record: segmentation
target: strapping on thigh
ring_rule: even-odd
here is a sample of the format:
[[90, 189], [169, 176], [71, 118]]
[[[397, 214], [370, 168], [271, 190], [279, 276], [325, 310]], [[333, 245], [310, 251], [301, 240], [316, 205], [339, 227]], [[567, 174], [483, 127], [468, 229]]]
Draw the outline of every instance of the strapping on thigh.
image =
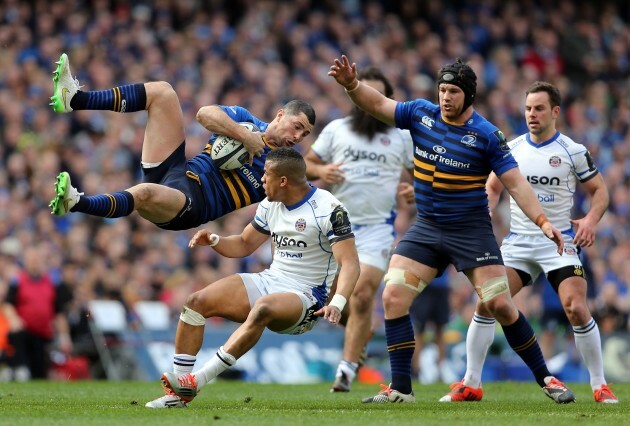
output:
[[388, 285], [401, 285], [414, 291], [420, 294], [428, 284], [420, 278], [414, 274], [410, 272], [400, 268], [390, 268], [384, 278], [385, 284]]
[[501, 276], [492, 278], [486, 281], [480, 286], [476, 286], [475, 288], [482, 302], [487, 302], [500, 295], [505, 293], [509, 293], [510, 289], [509, 288], [508, 280], [506, 276]]

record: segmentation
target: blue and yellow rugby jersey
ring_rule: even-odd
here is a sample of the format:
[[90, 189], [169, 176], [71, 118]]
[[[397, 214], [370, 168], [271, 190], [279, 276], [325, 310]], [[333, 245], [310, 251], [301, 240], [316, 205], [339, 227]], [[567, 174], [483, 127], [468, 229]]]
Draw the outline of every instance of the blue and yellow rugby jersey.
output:
[[499, 176], [510, 169], [518, 166], [511, 154], [503, 133], [495, 126], [475, 112], [463, 127], [449, 124], [442, 120], [439, 106], [422, 99], [398, 103], [395, 112], [395, 122], [397, 127], [410, 130], [414, 146], [414, 178], [415, 200], [419, 217], [438, 222], [451, 222], [465, 220], [476, 215], [488, 215], [488, 203], [485, 185], [488, 176], [492, 170]]
[[[235, 170], [222, 170], [217, 167], [210, 155], [212, 144], [218, 135], [213, 135], [202, 152], [188, 161], [189, 177], [198, 181], [201, 186], [205, 202], [202, 224], [214, 220], [230, 212], [260, 201], [265, 198], [265, 193], [261, 179], [264, 172], [263, 169], [267, 154], [271, 148], [266, 146], [261, 157], [254, 157], [253, 165], [246, 164]], [[262, 121], [255, 117], [247, 110], [239, 106], [220, 106], [235, 122], [250, 122], [254, 124], [263, 132], [267, 129], [268, 123]]]

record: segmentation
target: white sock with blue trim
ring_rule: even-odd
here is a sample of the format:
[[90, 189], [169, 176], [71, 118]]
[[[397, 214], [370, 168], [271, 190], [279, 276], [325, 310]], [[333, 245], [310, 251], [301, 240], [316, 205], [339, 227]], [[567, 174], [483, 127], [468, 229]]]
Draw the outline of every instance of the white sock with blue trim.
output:
[[593, 318], [586, 325], [573, 327], [576, 347], [582, 358], [589, 372], [590, 378], [590, 383], [593, 390], [597, 389], [606, 383], [603, 366], [600, 331], [597, 324]]
[[197, 388], [200, 389], [224, 371], [234, 365], [237, 361], [235, 357], [224, 351], [223, 346], [221, 346], [215, 355], [198, 371], [192, 374], [195, 376], [197, 383]]
[[494, 339], [496, 324], [496, 320], [492, 318], [483, 317], [475, 313], [467, 331], [466, 342], [466, 352], [467, 356], [466, 367], [466, 372], [464, 376], [464, 385], [476, 388], [481, 387], [481, 379], [483, 367], [487, 354], [488, 350]]
[[173, 358], [173, 371], [176, 375], [180, 375], [188, 373], [191, 373], [194, 367], [196, 360], [196, 356], [192, 355], [184, 354], [175, 354]]

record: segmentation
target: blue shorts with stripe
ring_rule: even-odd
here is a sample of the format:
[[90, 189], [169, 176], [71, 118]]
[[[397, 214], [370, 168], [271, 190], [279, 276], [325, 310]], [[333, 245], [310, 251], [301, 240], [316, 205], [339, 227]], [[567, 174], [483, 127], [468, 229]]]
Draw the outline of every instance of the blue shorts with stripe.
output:
[[473, 221], [471, 220], [448, 223], [438, 223], [419, 217], [396, 246], [394, 253], [408, 258], [438, 270], [439, 277], [449, 264], [453, 264], [458, 272], [478, 267], [490, 265], [503, 265], [501, 253], [493, 231], [489, 216], [486, 218], [477, 218]]
[[177, 230], [190, 229], [205, 223], [203, 219], [204, 215], [204, 208], [203, 207], [204, 197], [199, 183], [187, 175], [187, 160], [185, 154], [185, 142], [182, 143], [167, 159], [158, 166], [154, 168], [142, 168], [143, 174], [143, 182], [163, 185], [183, 192], [187, 198], [186, 204], [176, 217], [169, 222], [156, 225], [163, 229], [170, 230]]

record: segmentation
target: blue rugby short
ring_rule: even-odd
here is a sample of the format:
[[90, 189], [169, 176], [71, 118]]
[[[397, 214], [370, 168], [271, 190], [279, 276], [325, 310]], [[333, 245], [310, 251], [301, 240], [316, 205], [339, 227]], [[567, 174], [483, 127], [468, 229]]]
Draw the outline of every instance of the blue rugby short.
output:
[[486, 265], [503, 265], [502, 256], [491, 225], [490, 217], [470, 221], [444, 224], [430, 221], [419, 217], [395, 248], [394, 253], [408, 258], [438, 270], [439, 277], [451, 262], [459, 272]]
[[177, 230], [190, 229], [198, 226], [203, 223], [203, 194], [199, 183], [195, 180], [187, 176], [187, 160], [185, 154], [185, 142], [183, 142], [168, 158], [157, 167], [153, 168], [142, 168], [143, 174], [143, 182], [163, 185], [183, 192], [187, 198], [187, 203], [179, 214], [169, 222], [156, 225], [163, 229], [170, 230]]

